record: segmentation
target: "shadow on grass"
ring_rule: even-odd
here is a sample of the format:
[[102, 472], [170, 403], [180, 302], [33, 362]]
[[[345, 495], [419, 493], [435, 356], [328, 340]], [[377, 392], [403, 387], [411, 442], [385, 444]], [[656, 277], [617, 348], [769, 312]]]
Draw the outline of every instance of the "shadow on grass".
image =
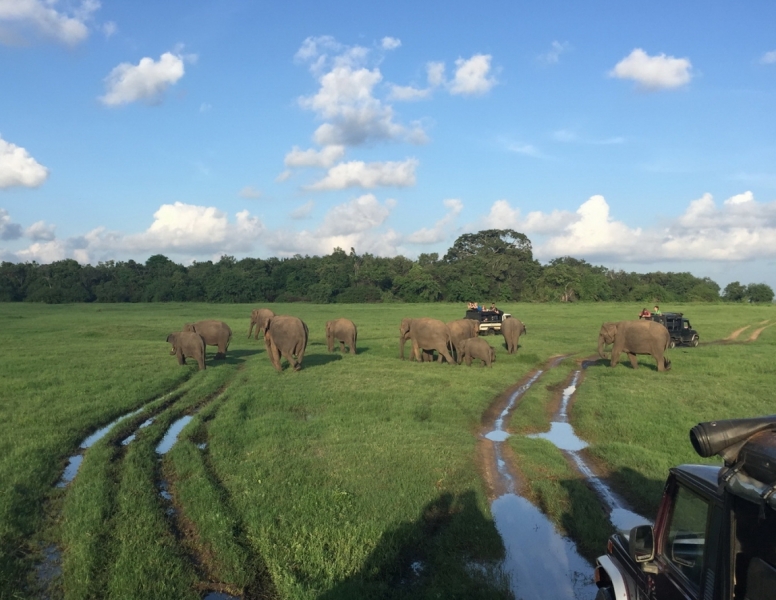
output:
[[343, 359], [342, 355], [338, 353], [334, 353], [330, 354], [317, 354], [305, 355], [303, 362], [303, 368], [308, 368], [321, 366]]
[[[585, 479], [575, 478], [559, 481], [568, 496], [568, 510], [564, 511], [560, 518], [560, 524], [570, 535], [577, 545], [578, 551], [591, 562], [598, 556], [605, 553], [608, 537], [616, 531], [598, 495], [588, 484]], [[632, 469], [626, 467], [611, 473], [605, 479], [606, 485], [610, 487], [629, 504], [636, 513], [650, 520], [654, 520], [661, 499], [665, 481], [647, 478]], [[545, 507], [541, 509], [546, 512]]]
[[507, 578], [492, 576], [504, 554], [504, 546], [492, 520], [482, 514], [477, 505], [474, 493], [469, 491], [456, 496], [449, 493], [442, 494], [424, 507], [416, 521], [402, 523], [384, 533], [359, 572], [317, 597], [320, 600], [403, 599], [410, 598], [454, 598], [479, 599], [512, 598]]
[[221, 364], [226, 364], [233, 365], [242, 363], [246, 361], [248, 357], [262, 353], [266, 353], [266, 349], [262, 347], [263, 348], [232, 350], [227, 350], [226, 357], [223, 359], [215, 359], [212, 353], [207, 360], [208, 365], [215, 366]]

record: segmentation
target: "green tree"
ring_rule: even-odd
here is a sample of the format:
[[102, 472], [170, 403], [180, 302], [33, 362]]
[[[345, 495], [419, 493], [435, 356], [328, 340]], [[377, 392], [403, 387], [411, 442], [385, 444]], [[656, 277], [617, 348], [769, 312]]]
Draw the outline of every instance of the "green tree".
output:
[[747, 287], [736, 281], [735, 281], [728, 284], [723, 291], [723, 299], [729, 302], [741, 302], [747, 299]]
[[769, 303], [773, 302], [774, 296], [774, 292], [772, 288], [766, 284], [762, 283], [755, 284], [749, 284], [747, 287], [747, 296], [752, 303]]

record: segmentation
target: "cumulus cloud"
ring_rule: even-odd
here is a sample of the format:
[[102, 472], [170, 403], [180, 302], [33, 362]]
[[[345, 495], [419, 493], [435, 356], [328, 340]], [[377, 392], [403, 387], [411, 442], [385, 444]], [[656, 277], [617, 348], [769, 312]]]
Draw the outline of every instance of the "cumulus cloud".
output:
[[0, 208], [0, 240], [15, 240], [22, 237], [22, 229], [21, 225], [12, 222], [11, 218], [7, 210]]
[[314, 191], [339, 190], [354, 187], [370, 189], [380, 186], [406, 187], [414, 185], [416, 181], [415, 172], [418, 162], [415, 158], [399, 162], [390, 161], [366, 163], [362, 161], [353, 161], [339, 164], [331, 168], [323, 179], [322, 179], [306, 188]]
[[539, 55], [540, 62], [550, 65], [558, 63], [561, 54], [570, 48], [570, 44], [567, 42], [563, 42], [553, 41], [551, 45], [551, 50], [544, 54]]
[[25, 236], [34, 241], [51, 241], [55, 239], [55, 225], [46, 224], [44, 221], [38, 221], [25, 230]]
[[411, 86], [403, 86], [392, 84], [390, 87], [389, 99], [400, 101], [414, 101], [431, 98], [432, 88], [418, 88]]
[[138, 64], [122, 63], [113, 69], [105, 80], [107, 93], [99, 98], [101, 102], [108, 106], [116, 106], [138, 101], [144, 101], [152, 104], [160, 101], [163, 94], [168, 88], [182, 78], [185, 72], [184, 63], [184, 57], [166, 51], [157, 62], [148, 57], [142, 58]]
[[93, 15], [100, 7], [100, 2], [96, 0], [84, 0], [75, 8], [69, 11], [59, 11], [55, 8], [56, 0], [0, 0], [0, 24], [7, 23], [13, 29], [0, 36], [0, 42], [4, 39], [9, 43], [18, 42], [24, 44], [27, 32], [73, 46], [87, 39], [89, 31], [87, 25]]
[[415, 231], [407, 236], [404, 241], [411, 244], [432, 244], [439, 243], [445, 240], [449, 234], [450, 227], [461, 212], [463, 208], [463, 203], [457, 199], [447, 199], [442, 202], [447, 210], [447, 212], [444, 217], [436, 222], [434, 226], [430, 228], [425, 227]]
[[690, 202], [684, 212], [677, 217], [643, 227], [632, 227], [612, 216], [610, 207], [602, 195], [592, 196], [575, 211], [531, 212], [524, 216], [503, 199], [492, 204], [488, 215], [473, 225], [478, 228], [510, 228], [527, 233], [534, 243], [534, 254], [543, 260], [566, 255], [593, 260], [627, 262], [644, 264], [659, 261], [740, 261], [776, 257], [776, 202], [758, 203], [750, 191], [729, 197], [719, 207], [708, 193]]
[[399, 39], [391, 37], [384, 37], [381, 42], [382, 48], [386, 50], [393, 50], [401, 46], [401, 42]]
[[692, 67], [690, 60], [685, 58], [676, 58], [662, 54], [655, 56], [650, 56], [640, 48], [636, 48], [625, 58], [618, 63], [609, 73], [610, 77], [634, 80], [641, 87], [647, 90], [674, 89], [689, 83], [692, 77], [691, 71]]
[[48, 170], [31, 157], [25, 149], [7, 141], [0, 137], [0, 190], [16, 186], [31, 187], [38, 187], [48, 178]]
[[314, 167], [329, 168], [342, 158], [345, 153], [345, 147], [341, 145], [330, 145], [319, 150], [313, 149], [301, 150], [295, 146], [286, 156], [283, 163], [288, 167]]
[[296, 254], [328, 254], [336, 247], [345, 248], [356, 248], [360, 252], [368, 252], [383, 256], [392, 256], [397, 254], [401, 236], [395, 230], [382, 228], [389, 216], [394, 203], [390, 201], [381, 204], [373, 194], [366, 194], [346, 203], [332, 207], [325, 216], [320, 226], [313, 230], [269, 232], [264, 239], [265, 244], [273, 251], [284, 256], [290, 256]]
[[764, 53], [760, 60], [760, 64], [776, 64], [776, 50]]
[[450, 93], [458, 95], [481, 95], [487, 93], [497, 82], [495, 78], [490, 76], [492, 55], [476, 54], [467, 60], [460, 58], [455, 61], [456, 69], [454, 78], [450, 85]]

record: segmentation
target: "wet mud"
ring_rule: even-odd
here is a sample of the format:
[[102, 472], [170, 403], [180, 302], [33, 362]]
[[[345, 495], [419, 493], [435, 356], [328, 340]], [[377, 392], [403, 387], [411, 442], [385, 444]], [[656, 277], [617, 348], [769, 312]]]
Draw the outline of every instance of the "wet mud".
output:
[[552, 522], [536, 507], [526, 499], [519, 495], [521, 484], [514, 465], [515, 461], [508, 444], [503, 443], [511, 436], [506, 429], [507, 421], [526, 393], [548, 369], [556, 367], [565, 357], [558, 357], [531, 373], [522, 381], [497, 399], [484, 415], [478, 452], [491, 499], [491, 512], [506, 549], [506, 555], [499, 569], [508, 579], [515, 598], [551, 598], [559, 600], [592, 600], [597, 592], [592, 579], [592, 566], [579, 554], [573, 541], [559, 533]]

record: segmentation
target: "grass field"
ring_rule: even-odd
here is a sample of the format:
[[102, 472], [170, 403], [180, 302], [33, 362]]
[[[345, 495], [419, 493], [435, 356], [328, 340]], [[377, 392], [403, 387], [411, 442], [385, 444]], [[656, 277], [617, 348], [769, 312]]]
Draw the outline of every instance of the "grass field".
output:
[[[186, 304], [53, 306], [0, 304], [0, 481], [0, 598], [39, 597], [35, 567], [53, 543], [61, 554], [61, 574], [54, 577], [53, 598], [197, 598], [210, 589], [257, 598], [509, 598], [502, 584], [467, 566], [499, 558], [503, 552], [474, 457], [480, 418], [494, 397], [554, 355], [574, 354], [532, 388], [514, 414], [510, 429], [521, 434], [547, 429], [559, 388], [577, 360], [595, 354], [600, 322], [634, 318], [641, 305], [510, 305], [501, 307], [524, 320], [528, 330], [517, 355], [506, 355], [500, 336], [486, 339], [498, 349], [494, 369], [398, 361], [398, 324], [403, 316], [434, 316], [447, 321], [463, 316], [459, 305], [273, 305], [274, 312], [299, 316], [310, 326], [310, 341], [301, 373], [273, 371], [261, 340], [246, 339], [251, 306]], [[613, 370], [597, 364], [587, 369], [570, 416], [578, 434], [591, 443], [588, 456], [638, 511], [653, 514], [669, 465], [697, 460], [686, 438], [689, 427], [702, 420], [776, 413], [771, 395], [775, 372], [776, 307], [695, 304], [670, 308], [686, 312], [701, 335], [701, 347], [669, 350], [673, 370], [658, 374], [650, 357], [642, 357], [635, 372], [626, 361]], [[591, 555], [602, 548], [608, 526], [594, 498], [557, 450], [547, 442], [515, 436], [509, 441], [519, 459], [528, 494]], [[235, 332], [226, 361], [208, 361], [207, 371], [178, 366], [164, 339], [185, 322], [207, 318], [224, 319]], [[326, 352], [325, 321], [343, 315], [359, 325], [358, 357]], [[144, 406], [86, 452], [78, 476], [65, 488], [56, 487], [64, 466], [86, 436], [116, 418]], [[195, 416], [173, 449], [159, 461], [154, 449], [170, 424], [185, 413]], [[159, 482], [165, 479], [172, 493], [174, 514], [159, 494]], [[710, 344], [744, 328], [735, 341]], [[136, 439], [126, 446], [120, 442], [137, 429]], [[759, 327], [766, 327], [755, 341], [745, 342]]]

